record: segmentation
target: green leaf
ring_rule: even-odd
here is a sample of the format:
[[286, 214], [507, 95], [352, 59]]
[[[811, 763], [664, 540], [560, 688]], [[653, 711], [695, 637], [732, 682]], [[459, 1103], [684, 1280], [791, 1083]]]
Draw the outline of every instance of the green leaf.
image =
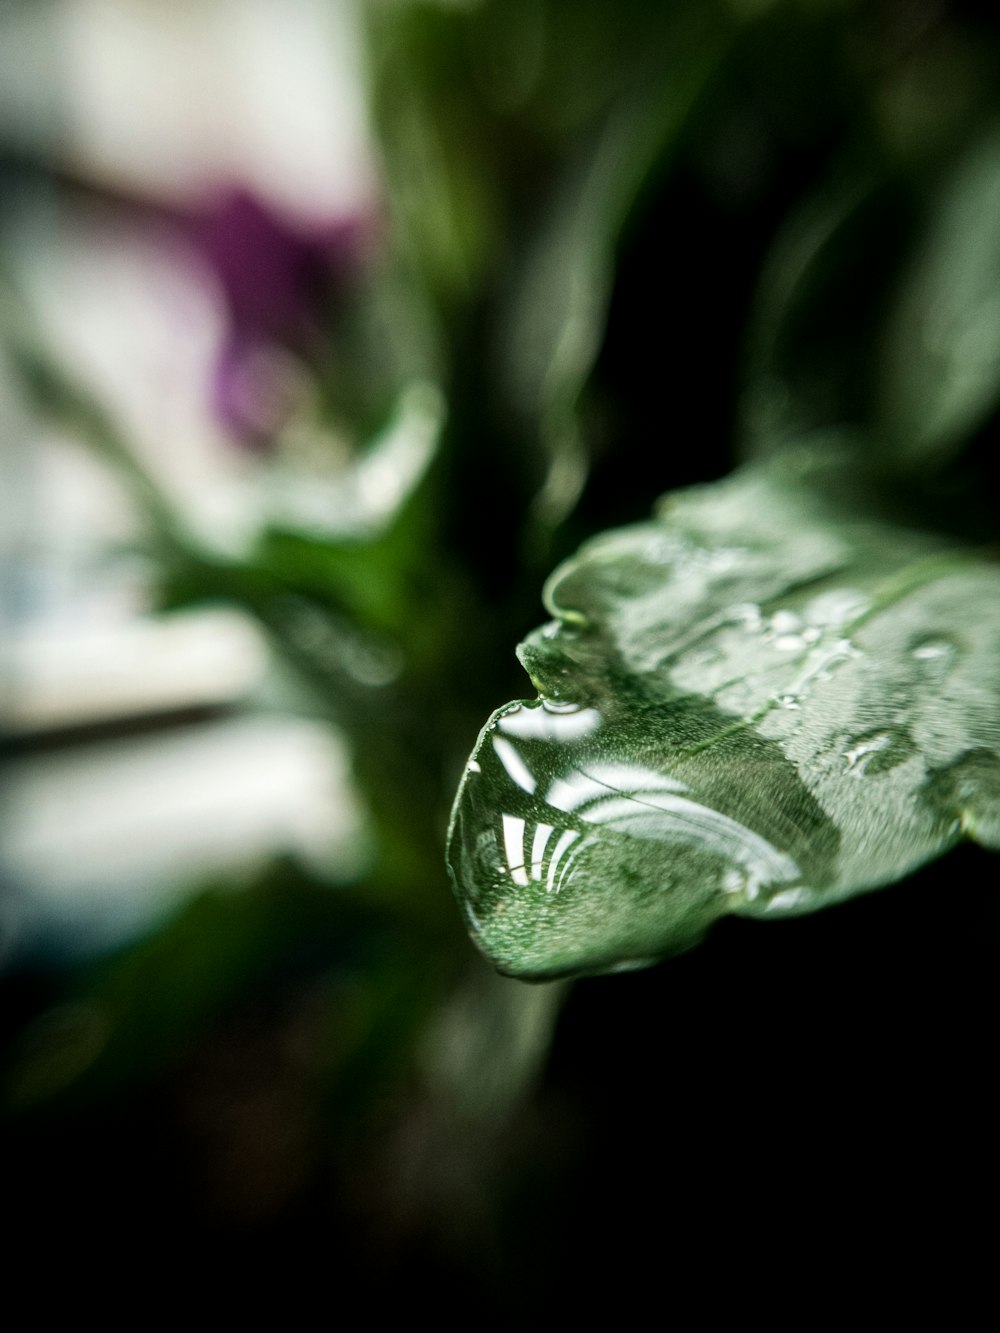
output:
[[518, 652], [541, 698], [509, 704], [495, 712], [480, 735], [457, 796], [449, 839], [449, 861], [458, 898], [476, 942], [501, 971], [529, 979], [636, 967], [690, 947], [725, 913], [770, 918], [809, 912], [902, 877], [966, 837], [1000, 848], [1000, 573], [993, 563], [940, 537], [913, 531], [881, 515], [841, 463], [795, 452], [778, 463], [747, 468], [725, 482], [668, 496], [652, 521], [596, 537], [552, 576], [544, 596], [554, 620], [528, 637]]
[[[556, 176], [538, 227], [525, 249], [498, 332], [499, 368], [507, 397], [524, 422], [535, 422], [550, 468], [536, 507], [551, 522], [560, 520], [576, 500], [586, 475], [577, 417], [578, 401], [602, 346], [621, 237], [656, 172], [663, 169], [689, 123], [693, 111], [718, 73], [739, 29], [732, 16], [713, 7], [683, 4], [647, 20], [646, 51], [632, 52], [627, 83], [617, 91], [603, 120], [583, 150], [571, 155]], [[607, 23], [606, 9], [598, 5], [592, 17]]]
[[812, 431], [848, 422], [864, 423], [874, 415], [871, 400], [877, 391], [872, 369], [880, 361], [878, 339], [887, 297], [899, 266], [899, 251], [913, 227], [900, 191], [870, 168], [853, 166], [838, 171], [794, 210], [779, 232], [761, 272], [748, 331], [743, 393], [740, 409], [746, 453], [759, 457]]
[[950, 459], [991, 415], [1000, 400], [1000, 239], [995, 222], [1000, 204], [1000, 126], [995, 125], [969, 149], [939, 188], [922, 243], [912, 262], [887, 325], [881, 368], [880, 423], [903, 459], [918, 466]]

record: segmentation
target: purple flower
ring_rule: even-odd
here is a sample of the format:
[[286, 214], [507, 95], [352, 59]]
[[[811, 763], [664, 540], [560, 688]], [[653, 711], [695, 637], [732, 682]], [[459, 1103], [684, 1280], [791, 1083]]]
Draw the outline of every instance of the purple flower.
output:
[[281, 215], [244, 188], [228, 190], [192, 220], [192, 240], [218, 280], [229, 326], [212, 376], [212, 406], [219, 420], [241, 441], [259, 445], [269, 441], [288, 413], [294, 393], [294, 363], [317, 361], [323, 349], [325, 316], [363, 267], [374, 229], [371, 217], [357, 216], [307, 224]]

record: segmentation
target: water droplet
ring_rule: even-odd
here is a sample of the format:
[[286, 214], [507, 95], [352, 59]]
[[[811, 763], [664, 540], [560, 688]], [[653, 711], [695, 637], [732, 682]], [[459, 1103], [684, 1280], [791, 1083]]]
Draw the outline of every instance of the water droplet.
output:
[[746, 898], [754, 896], [753, 892], [748, 893], [748, 883], [746, 875], [738, 867], [734, 867], [723, 875], [721, 887], [723, 892], [730, 898]]
[[[792, 844], [803, 838], [801, 821], [789, 819], [779, 786], [789, 765], [779, 747], [755, 741], [746, 786], [725, 784], [730, 799], [720, 802], [712, 793], [718, 766], [692, 757], [674, 769], [648, 721], [630, 711], [610, 719], [592, 708], [554, 709], [522, 703], [500, 711], [474, 755], [482, 776], [461, 788], [449, 838], [449, 860], [460, 896], [474, 906], [474, 932], [498, 965], [527, 976], [617, 966], [670, 947], [739, 899], [741, 908], [801, 879]], [[745, 794], [745, 809], [732, 806], [732, 792]], [[704, 770], [713, 780], [703, 790], [697, 776]]]
[[804, 650], [807, 645], [805, 640], [802, 636], [795, 634], [782, 634], [774, 639], [773, 645], [776, 650], [785, 653], [791, 653]]
[[819, 595], [810, 601], [804, 610], [804, 618], [809, 624], [825, 629], [839, 629], [848, 625], [866, 612], [870, 605], [870, 598], [858, 589], [840, 588], [830, 590]]
[[951, 654], [951, 645], [931, 641], [913, 649], [913, 656], [920, 660], [934, 660]]
[[818, 644], [810, 650], [801, 671], [776, 700], [783, 708], [795, 708], [806, 698], [814, 685], [830, 678], [833, 670], [859, 655], [858, 651], [848, 639], [839, 638], [830, 644]]
[[878, 774], [892, 769], [915, 753], [916, 748], [908, 732], [903, 727], [869, 732], [850, 740], [844, 754], [848, 769], [857, 776]]
[[772, 895], [768, 900], [764, 910], [769, 913], [775, 913], [793, 910], [807, 901], [812, 896], [807, 888], [801, 887], [784, 889]]
[[595, 708], [582, 708], [574, 705], [567, 709], [533, 704], [529, 705], [517, 705], [504, 712], [497, 720], [497, 729], [506, 736], [514, 737], [520, 740], [539, 740], [562, 741], [585, 736], [598, 728], [601, 721], [601, 714]]
[[779, 610], [772, 615], [770, 622], [770, 628], [778, 635], [793, 634], [800, 629], [802, 622], [801, 618], [794, 612], [790, 610]]
[[989, 847], [1000, 847], [1000, 756], [991, 749], [978, 746], [970, 749], [951, 765], [930, 774], [922, 792], [924, 800], [943, 817], [951, 820], [950, 830], [954, 837], [954, 819], [959, 821], [959, 831]]
[[728, 608], [724, 615], [724, 623], [728, 623], [740, 625], [748, 632], [756, 632], [760, 630], [762, 623], [762, 613], [760, 607], [753, 603], [741, 603]]
[[916, 664], [920, 678], [924, 680], [940, 680], [953, 668], [960, 654], [960, 647], [952, 637], [941, 634], [928, 634], [920, 637], [911, 644], [910, 653]]

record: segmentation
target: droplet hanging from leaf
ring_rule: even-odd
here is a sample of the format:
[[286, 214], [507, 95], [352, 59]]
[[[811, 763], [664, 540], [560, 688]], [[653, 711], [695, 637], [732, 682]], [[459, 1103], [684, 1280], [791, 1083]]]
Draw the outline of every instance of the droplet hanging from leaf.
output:
[[631, 968], [690, 947], [725, 913], [765, 916], [807, 912], [898, 879], [967, 836], [1000, 847], [1000, 569], [954, 543], [837, 505], [837, 461], [803, 453], [667, 498], [654, 521], [602, 535], [554, 573], [544, 595], [555, 620], [530, 636], [518, 651], [541, 697], [498, 709], [482, 732], [456, 799], [448, 854], [456, 892], [475, 940], [502, 971], [530, 978]]

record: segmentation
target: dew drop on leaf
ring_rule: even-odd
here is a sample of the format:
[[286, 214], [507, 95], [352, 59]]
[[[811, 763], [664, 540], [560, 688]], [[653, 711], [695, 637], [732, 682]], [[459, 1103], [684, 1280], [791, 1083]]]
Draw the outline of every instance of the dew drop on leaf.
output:
[[482, 732], [455, 801], [447, 853], [455, 891], [476, 942], [501, 971], [530, 979], [639, 966], [690, 947], [725, 913], [770, 917], [812, 911], [901, 878], [967, 836], [1000, 849], [1000, 572], [995, 565], [942, 539], [836, 508], [820, 475], [827, 462], [784, 468], [781, 462], [750, 467], [723, 482], [678, 493], [655, 521], [594, 538], [548, 580], [544, 599], [554, 618], [517, 650], [540, 696], [499, 708]]

